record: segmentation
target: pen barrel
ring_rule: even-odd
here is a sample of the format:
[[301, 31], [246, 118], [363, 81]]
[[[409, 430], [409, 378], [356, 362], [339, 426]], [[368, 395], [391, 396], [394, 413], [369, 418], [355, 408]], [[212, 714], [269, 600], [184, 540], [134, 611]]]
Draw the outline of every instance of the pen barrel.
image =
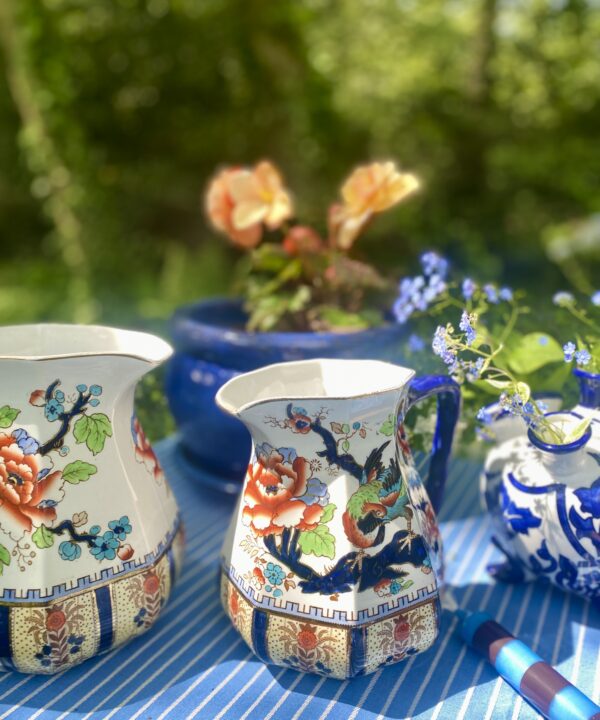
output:
[[461, 633], [465, 641], [494, 666], [497, 671], [509, 684], [544, 716], [553, 720], [600, 720], [600, 708], [534, 652], [485, 613], [474, 613], [462, 621]]

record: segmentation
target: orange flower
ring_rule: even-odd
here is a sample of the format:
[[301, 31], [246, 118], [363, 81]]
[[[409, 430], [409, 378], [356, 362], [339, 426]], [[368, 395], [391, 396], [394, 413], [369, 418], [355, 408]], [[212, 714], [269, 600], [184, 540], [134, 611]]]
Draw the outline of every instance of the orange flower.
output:
[[209, 217], [215, 228], [228, 235], [235, 244], [245, 248], [255, 247], [260, 241], [262, 234], [262, 224], [273, 231], [292, 215], [292, 204], [290, 196], [284, 187], [282, 179], [278, 171], [270, 162], [262, 161], [252, 169], [239, 168], [223, 170], [210, 184], [207, 195], [206, 206]]
[[46, 622], [46, 626], [47, 630], [52, 631], [56, 631], [62, 628], [66, 621], [66, 615], [59, 609], [50, 611], [47, 617]]
[[299, 646], [304, 650], [309, 651], [314, 649], [318, 644], [318, 639], [313, 627], [308, 624], [303, 624], [297, 635], [297, 641]]
[[123, 562], [128, 560], [134, 555], [134, 551], [133, 547], [129, 544], [122, 544], [117, 551], [118, 556]]
[[419, 180], [412, 174], [399, 172], [395, 164], [389, 161], [384, 163], [375, 163], [357, 168], [346, 181], [342, 187], [343, 205], [334, 205], [330, 210], [329, 222], [332, 241], [339, 249], [348, 249], [361, 231], [374, 214], [387, 210], [418, 189]]
[[242, 518], [245, 525], [250, 527], [255, 535], [262, 536], [282, 533], [284, 528], [295, 528], [303, 531], [316, 529], [324, 508], [317, 504], [308, 505], [299, 498], [306, 492], [309, 463], [303, 458], [297, 457], [291, 466], [284, 464], [282, 456], [275, 452], [268, 460], [269, 468], [262, 461], [249, 466], [247, 473]]
[[311, 228], [307, 226], [297, 225], [290, 229], [283, 241], [283, 248], [289, 255], [296, 256], [294, 255], [317, 253], [322, 249], [322, 241], [318, 234]]
[[16, 533], [20, 531], [31, 531], [33, 526], [42, 522], [49, 523], [57, 518], [54, 507], [38, 507], [52, 485], [62, 475], [58, 471], [46, 474], [44, 478], [39, 478], [41, 456], [34, 454], [25, 454], [12, 436], [1, 433], [0, 438], [0, 516], [4, 516], [3, 523]]
[[403, 616], [401, 616], [395, 620], [394, 637], [395, 641], [399, 642], [403, 642], [409, 637], [410, 633], [410, 627], [409, 623], [405, 620]]
[[145, 579], [143, 584], [144, 592], [148, 594], [152, 595], [158, 592], [160, 587], [160, 583], [159, 579], [157, 575], [151, 572]]

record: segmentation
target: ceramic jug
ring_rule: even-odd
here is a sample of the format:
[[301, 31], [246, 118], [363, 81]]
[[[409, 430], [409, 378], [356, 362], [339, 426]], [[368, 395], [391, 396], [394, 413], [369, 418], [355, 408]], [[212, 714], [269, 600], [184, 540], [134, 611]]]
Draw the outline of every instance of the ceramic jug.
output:
[[520, 418], [499, 415], [492, 424], [492, 429], [501, 431], [496, 446], [491, 449], [486, 460], [481, 487], [484, 503], [492, 518], [494, 532], [493, 540], [504, 556], [503, 561], [490, 565], [489, 570], [497, 579], [513, 582], [541, 579], [596, 601], [600, 598], [600, 563], [599, 559], [600, 509], [596, 499], [600, 499], [600, 376], [577, 367], [573, 372], [580, 385], [580, 402], [570, 411], [556, 412], [562, 401], [557, 396], [543, 399], [553, 412], [548, 413], [567, 425], [578, 423], [586, 416], [591, 421], [589, 429], [579, 440], [566, 446], [541, 442], [532, 431], [528, 431]]
[[157, 460], [132, 410], [136, 380], [166, 359], [172, 351], [164, 341], [147, 334], [103, 327], [66, 325], [31, 325], [0, 328], [0, 667], [30, 673], [55, 673], [96, 654], [105, 652], [146, 630], [155, 621], [171, 590], [182, 553], [182, 530], [176, 503]]
[[[253, 449], [241, 497], [222, 550], [221, 600], [229, 617], [248, 645], [263, 661], [342, 679], [365, 674], [428, 648], [437, 637], [440, 617], [439, 597], [442, 580], [441, 542], [435, 514], [441, 498], [460, 400], [458, 385], [444, 375], [415, 378], [413, 370], [378, 361], [342, 360], [311, 360], [278, 364], [234, 378], [220, 389], [216, 400], [223, 409], [241, 419], [252, 434]], [[412, 403], [438, 392], [438, 418], [426, 490], [414, 464], [402, 422]]]

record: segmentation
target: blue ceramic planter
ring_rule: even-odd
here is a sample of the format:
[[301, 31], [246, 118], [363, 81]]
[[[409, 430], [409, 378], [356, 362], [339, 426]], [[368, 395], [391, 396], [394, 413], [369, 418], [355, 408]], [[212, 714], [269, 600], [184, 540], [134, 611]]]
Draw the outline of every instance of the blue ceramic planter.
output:
[[180, 431], [183, 450], [190, 461], [206, 472], [221, 479], [224, 485], [229, 481], [242, 481], [250, 452], [250, 436], [240, 422], [225, 415], [215, 404], [214, 395], [223, 384], [237, 374], [281, 361], [321, 358], [342, 358], [375, 359], [402, 362], [401, 342], [406, 332], [404, 327], [393, 323], [356, 333], [251, 333], [244, 330], [246, 318], [239, 301], [226, 299], [211, 299], [178, 309], [171, 320], [171, 332], [176, 351], [167, 369], [166, 391], [170, 406]]

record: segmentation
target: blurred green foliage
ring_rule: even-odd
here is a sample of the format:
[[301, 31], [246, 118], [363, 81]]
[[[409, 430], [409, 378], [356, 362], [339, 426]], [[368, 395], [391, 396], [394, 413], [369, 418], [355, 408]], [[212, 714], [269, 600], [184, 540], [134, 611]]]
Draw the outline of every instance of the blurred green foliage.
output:
[[304, 221], [322, 225], [326, 207], [353, 165], [374, 158], [393, 158], [422, 177], [425, 187], [417, 198], [376, 224], [360, 251], [400, 274], [424, 245], [438, 247], [466, 271], [475, 269], [479, 277], [503, 279], [512, 284], [559, 286], [563, 276], [545, 257], [541, 238], [546, 227], [600, 211], [600, 82], [600, 8], [595, 0], [431, 0], [424, 4], [411, 0], [297, 0], [293, 3], [247, 0], [2, 0], [0, 7], [0, 223], [0, 322], [47, 320], [90, 320], [160, 328], [176, 304], [228, 289], [233, 251], [211, 234], [201, 213], [201, 194], [215, 167], [222, 163], [249, 163], [268, 156], [282, 168]]

